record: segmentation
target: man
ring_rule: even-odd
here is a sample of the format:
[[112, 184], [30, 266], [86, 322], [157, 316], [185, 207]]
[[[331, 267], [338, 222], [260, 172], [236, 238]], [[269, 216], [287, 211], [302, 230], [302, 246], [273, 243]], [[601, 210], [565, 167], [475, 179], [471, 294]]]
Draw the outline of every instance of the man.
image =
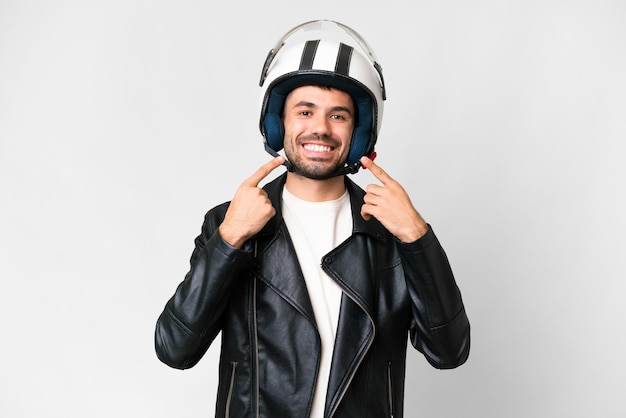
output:
[[[413, 206], [405, 190], [371, 159], [381, 120], [385, 93], [381, 69], [364, 40], [348, 27], [332, 21], [314, 21], [293, 28], [270, 52], [262, 73], [263, 100], [260, 123], [267, 151], [276, 156], [243, 182], [231, 201], [208, 211], [191, 260], [191, 269], [159, 317], [155, 337], [158, 358], [172, 367], [183, 369], [195, 366], [220, 331], [222, 343], [216, 411], [216, 417], [320, 418], [325, 417], [358, 418], [403, 417], [403, 404], [407, 339], [436, 368], [455, 368], [466, 361], [469, 351], [469, 322], [446, 255], [433, 232]], [[364, 166], [381, 182], [363, 191], [345, 176]], [[289, 171], [260, 189], [259, 184], [283, 163]], [[284, 148], [285, 158], [277, 153]]]

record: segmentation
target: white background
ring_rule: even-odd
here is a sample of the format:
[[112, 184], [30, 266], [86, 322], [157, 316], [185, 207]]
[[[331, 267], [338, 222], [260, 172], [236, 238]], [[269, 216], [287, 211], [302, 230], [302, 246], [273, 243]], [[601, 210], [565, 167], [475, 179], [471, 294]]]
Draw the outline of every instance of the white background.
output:
[[[306, 20], [331, 17], [353, 27], [371, 43], [383, 67], [389, 93], [376, 161], [405, 186], [422, 215], [433, 225], [452, 262], [472, 325], [472, 349], [468, 363], [454, 371], [434, 371], [417, 351], [408, 352], [406, 417], [626, 417], [626, 353], [624, 141], [626, 137], [626, 3], [618, 0], [560, 1], [335, 1], [297, 2], [277, 0], [252, 2], [113, 0], [91, 1], [0, 0], [0, 417], [207, 417], [213, 415], [219, 345], [214, 345], [196, 368], [178, 372], [158, 362], [153, 349], [154, 323], [184, 273], [206, 209], [231, 198], [239, 183], [270, 157], [263, 151], [257, 125], [260, 69], [269, 49], [288, 29]], [[367, 171], [354, 176], [359, 185], [374, 181]]]

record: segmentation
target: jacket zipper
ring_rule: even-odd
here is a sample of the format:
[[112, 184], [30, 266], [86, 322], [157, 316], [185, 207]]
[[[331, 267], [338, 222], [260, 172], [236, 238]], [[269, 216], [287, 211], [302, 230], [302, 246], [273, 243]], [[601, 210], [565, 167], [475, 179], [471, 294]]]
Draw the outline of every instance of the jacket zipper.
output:
[[394, 418], [393, 409], [393, 395], [392, 374], [392, 363], [388, 361], [387, 368], [387, 382], [388, 398], [389, 414], [390, 418]]
[[[260, 390], [259, 379], [260, 381], [259, 372], [260, 367], [259, 364], [258, 341], [257, 314], [257, 277], [254, 273], [253, 284], [252, 306], [253, 326], [254, 348], [253, 357], [254, 355], [255, 378], [254, 385], [255, 397], [255, 401], [254, 405], [255, 411], [254, 413], [256, 418], [259, 418], [260, 414]], [[253, 256], [256, 263], [257, 257], [258, 245], [258, 241], [255, 241], [254, 246], [254, 251]]]
[[[353, 369], [350, 377], [347, 383], [341, 393], [334, 407], [328, 417], [333, 417], [338, 407], [353, 379], [365, 356], [362, 355]], [[366, 312], [364, 306], [360, 303], [347, 292], [343, 292], [345, 294], [365, 312]], [[373, 335], [364, 351], [366, 352], [368, 351], [374, 339]], [[368, 314], [368, 318], [372, 324], [374, 331], [375, 336], [375, 327], [372, 320]]]
[[237, 363], [235, 362], [231, 362], [231, 372], [230, 376], [229, 387], [227, 396], [225, 413], [225, 417], [228, 418], [230, 417], [230, 405], [231, 403], [234, 386], [234, 382], [236, 370]]

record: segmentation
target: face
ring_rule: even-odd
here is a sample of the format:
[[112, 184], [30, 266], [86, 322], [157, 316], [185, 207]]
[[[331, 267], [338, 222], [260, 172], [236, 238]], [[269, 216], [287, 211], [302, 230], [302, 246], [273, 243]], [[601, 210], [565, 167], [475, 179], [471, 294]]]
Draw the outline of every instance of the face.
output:
[[287, 96], [283, 116], [283, 122], [285, 130], [284, 146], [286, 157], [301, 173], [307, 177], [315, 179], [322, 179], [327, 177], [345, 164], [349, 151], [351, 138], [354, 127], [355, 110], [352, 98], [343, 91], [315, 86], [304, 86], [295, 89]]

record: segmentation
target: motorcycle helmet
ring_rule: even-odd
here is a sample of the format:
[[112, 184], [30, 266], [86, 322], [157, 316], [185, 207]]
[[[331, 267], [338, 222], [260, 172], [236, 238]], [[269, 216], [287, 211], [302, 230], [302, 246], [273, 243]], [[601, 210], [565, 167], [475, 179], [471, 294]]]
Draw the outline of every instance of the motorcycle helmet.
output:
[[[372, 50], [359, 34], [345, 25], [331, 20], [315, 20], [298, 25], [285, 34], [269, 52], [263, 67], [260, 79], [261, 95], [260, 130], [263, 135], [265, 150], [276, 157], [283, 147], [284, 131], [282, 116], [286, 96], [294, 89], [306, 85], [327, 86], [341, 90], [349, 94], [355, 103], [356, 113], [356, 120], [346, 165], [331, 176], [357, 172], [361, 166], [359, 160], [363, 155], [372, 156], [381, 124], [386, 93], [381, 67]], [[285, 164], [290, 171], [298, 171], [287, 161]]]

